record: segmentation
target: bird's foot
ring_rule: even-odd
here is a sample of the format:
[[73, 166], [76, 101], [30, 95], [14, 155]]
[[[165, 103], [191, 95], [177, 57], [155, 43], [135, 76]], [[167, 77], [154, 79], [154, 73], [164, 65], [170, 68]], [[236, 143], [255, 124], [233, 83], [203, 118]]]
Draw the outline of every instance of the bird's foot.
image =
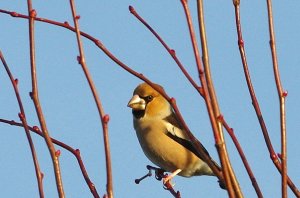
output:
[[148, 165], [145, 167], [147, 168], [149, 172], [145, 175], [137, 179], [135, 179], [135, 183], [138, 184], [143, 180], [148, 177], [151, 177], [152, 175], [152, 171], [155, 171], [155, 178], [160, 181], [166, 176], [165, 172], [166, 171], [160, 168], [158, 168]]

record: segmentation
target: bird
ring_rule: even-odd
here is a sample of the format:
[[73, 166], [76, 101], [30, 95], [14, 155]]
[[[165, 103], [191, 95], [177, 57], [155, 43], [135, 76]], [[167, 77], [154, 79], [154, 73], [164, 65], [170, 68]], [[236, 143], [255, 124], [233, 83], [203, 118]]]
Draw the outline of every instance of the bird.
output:
[[[212, 170], [202, 158], [191, 142], [182, 124], [177, 117], [171, 105], [159, 92], [165, 92], [162, 86], [153, 83], [152, 86], [144, 82], [140, 84], [134, 89], [132, 98], [129, 101], [127, 106], [131, 108], [133, 116], [133, 124], [138, 140], [145, 155], [152, 163], [164, 170], [171, 173], [164, 181], [164, 184], [177, 175], [187, 177], [206, 175], [211, 176], [216, 176]], [[200, 142], [200, 146], [209, 157], [209, 153]], [[221, 188], [226, 189], [223, 181], [218, 181]], [[214, 165], [221, 171], [221, 167], [217, 163], [212, 160]]]

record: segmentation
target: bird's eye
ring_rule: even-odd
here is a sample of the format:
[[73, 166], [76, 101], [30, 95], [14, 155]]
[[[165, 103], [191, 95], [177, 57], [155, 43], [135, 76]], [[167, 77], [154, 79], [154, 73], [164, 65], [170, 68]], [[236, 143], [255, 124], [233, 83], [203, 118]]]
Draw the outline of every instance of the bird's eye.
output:
[[146, 101], [149, 102], [154, 98], [152, 97], [154, 96], [150, 95], [146, 97]]

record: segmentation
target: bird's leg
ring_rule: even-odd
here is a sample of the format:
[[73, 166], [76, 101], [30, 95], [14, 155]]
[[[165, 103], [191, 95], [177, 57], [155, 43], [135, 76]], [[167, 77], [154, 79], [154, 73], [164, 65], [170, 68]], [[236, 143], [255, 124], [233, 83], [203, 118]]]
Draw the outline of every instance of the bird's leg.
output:
[[148, 177], [151, 177], [152, 175], [152, 171], [155, 171], [155, 178], [160, 181], [161, 180], [163, 180], [161, 179], [165, 177], [164, 172], [166, 171], [160, 168], [158, 168], [148, 165], [145, 167], [147, 168], [149, 172], [145, 175], [137, 179], [135, 179], [135, 183], [138, 184], [143, 180]]
[[170, 182], [171, 179], [182, 171], [181, 169], [178, 169], [176, 170], [169, 175], [163, 178], [163, 183], [165, 186], [165, 184]]

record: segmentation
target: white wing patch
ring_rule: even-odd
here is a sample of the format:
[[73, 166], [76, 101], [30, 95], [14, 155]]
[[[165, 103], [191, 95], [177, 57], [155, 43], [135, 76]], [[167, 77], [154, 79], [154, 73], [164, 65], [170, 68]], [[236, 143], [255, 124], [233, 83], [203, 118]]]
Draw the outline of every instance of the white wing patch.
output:
[[189, 140], [187, 136], [182, 129], [179, 128], [175, 126], [168, 122], [164, 122], [167, 130], [169, 132], [173, 135], [180, 138], [184, 139]]

